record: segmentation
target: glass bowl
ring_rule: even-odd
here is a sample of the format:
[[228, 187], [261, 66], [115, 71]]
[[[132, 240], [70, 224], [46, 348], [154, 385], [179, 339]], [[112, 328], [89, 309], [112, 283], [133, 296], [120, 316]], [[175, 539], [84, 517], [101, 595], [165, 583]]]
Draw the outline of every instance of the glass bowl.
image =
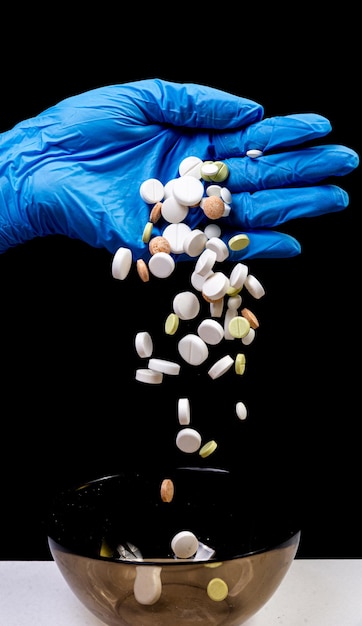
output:
[[[283, 512], [282, 521], [269, 502], [265, 507], [262, 497], [248, 495], [241, 477], [229, 470], [197, 467], [179, 467], [165, 474], [155, 470], [127, 472], [103, 477], [65, 490], [56, 496], [50, 510], [48, 537], [51, 554], [66, 582], [77, 597], [92, 613], [108, 626], [184, 626], [206, 625], [241, 626], [271, 598], [285, 576], [296, 554], [300, 539], [300, 531], [287, 522]], [[162, 488], [165, 484], [172, 488], [165, 495]]]

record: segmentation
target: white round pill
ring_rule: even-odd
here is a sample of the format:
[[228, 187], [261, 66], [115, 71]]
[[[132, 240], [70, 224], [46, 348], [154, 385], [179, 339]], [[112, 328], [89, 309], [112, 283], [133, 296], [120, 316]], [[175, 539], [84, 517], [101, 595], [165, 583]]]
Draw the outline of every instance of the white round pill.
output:
[[164, 187], [162, 182], [155, 178], [151, 178], [146, 180], [141, 184], [140, 189], [140, 193], [141, 197], [145, 202], [149, 204], [153, 204], [157, 202], [162, 200], [164, 196]]
[[184, 243], [186, 236], [190, 233], [191, 229], [187, 224], [183, 223], [175, 223], [167, 225], [162, 234], [169, 242], [171, 248], [171, 252], [175, 254], [182, 254], [184, 251]]
[[204, 228], [204, 232], [208, 239], [210, 239], [213, 237], [219, 238], [221, 234], [221, 228], [216, 224], [209, 224]]
[[213, 319], [205, 319], [198, 325], [197, 331], [199, 335], [207, 344], [214, 345], [220, 343], [224, 336], [224, 329], [220, 323]]
[[175, 314], [182, 320], [190, 320], [195, 318], [199, 314], [200, 308], [200, 303], [197, 297], [193, 292], [189, 291], [185, 291], [179, 293], [174, 297], [172, 306]]
[[207, 275], [213, 267], [216, 262], [217, 256], [215, 250], [205, 249], [200, 255], [195, 265], [194, 271], [199, 274], [203, 276]]
[[220, 359], [209, 369], [208, 373], [211, 378], [215, 379], [221, 376], [227, 372], [231, 368], [234, 363], [234, 359], [229, 355], [226, 355]]
[[253, 341], [255, 337], [256, 332], [255, 331], [251, 326], [250, 329], [246, 336], [241, 339], [243, 340], [241, 340], [244, 345], [250, 345]]
[[130, 249], [125, 247], [120, 247], [116, 252], [113, 257], [112, 264], [112, 269], [111, 267], [113, 277], [116, 279], [122, 280], [126, 278], [130, 270], [132, 262], [132, 253]]
[[150, 358], [148, 364], [148, 368], [157, 372], [161, 372], [170, 375], [178, 375], [180, 371], [180, 364], [170, 361], [158, 358]]
[[185, 530], [181, 531], [174, 536], [171, 542], [171, 547], [174, 553], [178, 558], [187, 559], [193, 556], [197, 551], [199, 544], [197, 537], [190, 531]]
[[238, 403], [237, 401], [235, 408], [237, 417], [241, 420], [242, 420], [246, 419], [247, 415], [247, 410], [245, 405], [243, 402], [239, 401]]
[[185, 237], [184, 242], [184, 251], [187, 255], [191, 257], [195, 257], [199, 255], [204, 251], [206, 242], [207, 242], [207, 238], [205, 234], [202, 230], [198, 229], [194, 229]]
[[182, 358], [188, 363], [195, 366], [199, 365], [207, 359], [209, 352], [208, 348], [205, 342], [197, 335], [191, 333], [186, 335], [179, 341], [178, 346], [178, 350]]
[[185, 426], [189, 425], [191, 416], [190, 405], [189, 399], [187, 398], [179, 398], [178, 401], [178, 420], [180, 424], [181, 425]]
[[244, 285], [248, 291], [254, 298], [259, 299], [266, 294], [264, 288], [260, 282], [256, 277], [249, 273], [244, 282]]
[[243, 286], [245, 281], [248, 274], [248, 266], [240, 262], [233, 267], [229, 277], [230, 282], [230, 286], [235, 289], [239, 289]]
[[214, 250], [217, 256], [217, 261], [222, 262], [228, 258], [229, 254], [229, 250], [227, 246], [223, 240], [217, 237], [211, 237], [206, 243], [206, 248]]
[[188, 453], [193, 453], [200, 449], [201, 443], [201, 437], [197, 430], [187, 427], [179, 431], [176, 437], [176, 444], [179, 449], [183, 452]]
[[188, 156], [183, 159], [179, 165], [179, 172], [180, 176], [189, 175], [199, 179], [201, 178], [201, 166], [204, 164], [201, 158], [194, 156]]
[[176, 199], [179, 203], [189, 207], [193, 207], [200, 203], [204, 193], [204, 186], [202, 182], [198, 179], [193, 176], [187, 175], [177, 178], [173, 186], [173, 194]]
[[171, 275], [175, 268], [175, 262], [173, 258], [167, 253], [163, 252], [158, 252], [153, 255], [148, 262], [148, 266], [151, 273], [155, 276], [161, 278], [165, 278]]
[[153, 342], [150, 334], [146, 331], [141, 331], [136, 334], [135, 341], [135, 347], [138, 354], [141, 358], [146, 358], [151, 356], [153, 349]]
[[226, 293], [229, 287], [229, 280], [227, 276], [218, 270], [205, 280], [203, 286], [202, 291], [205, 297], [211, 300], [217, 300], [223, 297]]
[[163, 374], [160, 372], [146, 368], [141, 368], [136, 370], [135, 377], [137, 381], [143, 382], [149, 384], [158, 384], [162, 383], [163, 379]]
[[163, 201], [161, 211], [162, 216], [167, 222], [172, 223], [179, 223], [185, 220], [187, 216], [189, 211], [188, 207], [178, 202], [174, 196], [171, 196]]

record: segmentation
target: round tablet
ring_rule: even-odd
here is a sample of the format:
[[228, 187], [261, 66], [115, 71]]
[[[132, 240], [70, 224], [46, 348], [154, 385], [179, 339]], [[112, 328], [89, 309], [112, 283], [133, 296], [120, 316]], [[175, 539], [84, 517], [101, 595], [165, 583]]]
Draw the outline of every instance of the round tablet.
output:
[[197, 335], [191, 333], [186, 335], [179, 341], [178, 346], [178, 350], [182, 358], [187, 362], [192, 365], [197, 366], [204, 362], [207, 358], [209, 353], [208, 348], [205, 342]]
[[220, 343], [224, 336], [224, 330], [221, 324], [215, 320], [210, 318], [211, 319], [205, 319], [198, 325], [197, 331], [198, 335], [208, 344], [213, 345]]
[[245, 345], [250, 345], [253, 341], [255, 337], [256, 332], [254, 331], [256, 330], [250, 327], [250, 329], [248, 333], [245, 337], [242, 338], [242, 343]]
[[225, 600], [228, 594], [228, 586], [226, 582], [220, 578], [215, 578], [210, 580], [207, 586], [207, 593], [211, 600], [216, 601], [221, 601]]
[[174, 298], [173, 301], [173, 309], [175, 314], [182, 320], [190, 320], [195, 318], [199, 314], [200, 308], [200, 303], [197, 297], [193, 292], [189, 291], [179, 292]]
[[200, 179], [201, 177], [201, 166], [204, 164], [201, 158], [194, 156], [188, 156], [183, 159], [179, 165], [179, 172], [180, 176], [190, 175]]
[[176, 556], [179, 558], [187, 559], [194, 555], [197, 551], [199, 544], [197, 537], [190, 531], [185, 530], [181, 531], [174, 536], [171, 542], [171, 547]]
[[178, 403], [178, 420], [181, 425], [185, 426], [189, 425], [190, 421], [190, 403], [188, 398], [179, 398]]
[[125, 247], [120, 247], [116, 252], [113, 257], [112, 264], [112, 273], [113, 277], [117, 279], [122, 280], [127, 276], [130, 270], [132, 262], [132, 253], [130, 249]]
[[210, 249], [205, 249], [200, 255], [195, 265], [194, 271], [199, 274], [203, 276], [207, 275], [213, 267], [216, 262], [217, 255], [215, 251]]
[[184, 241], [187, 235], [190, 233], [191, 229], [187, 224], [183, 223], [174, 223], [167, 225], [163, 232], [163, 236], [169, 241], [171, 248], [171, 252], [176, 254], [180, 254], [184, 252]]
[[171, 197], [166, 198], [162, 204], [162, 208], [161, 210], [162, 216], [167, 222], [172, 223], [179, 223], [183, 221], [187, 216], [190, 209], [186, 206], [181, 204], [174, 196], [169, 196]]
[[217, 256], [217, 261], [222, 262], [228, 258], [229, 254], [229, 250], [227, 246], [223, 240], [217, 237], [211, 237], [206, 243], [205, 247], [208, 249], [211, 249], [215, 251]]
[[229, 279], [221, 272], [219, 271], [214, 273], [204, 281], [202, 292], [205, 296], [211, 300], [217, 300], [221, 298], [225, 295], [227, 290], [229, 286]]
[[230, 286], [234, 289], [241, 289], [243, 286], [245, 281], [248, 274], [248, 266], [240, 262], [233, 267], [229, 277], [230, 282]]
[[206, 242], [207, 242], [207, 238], [204, 232], [199, 229], [195, 229], [190, 231], [190, 233], [185, 237], [184, 242], [184, 251], [187, 255], [191, 257], [195, 257], [199, 255], [204, 251]]
[[141, 197], [146, 203], [150, 204], [154, 204], [162, 200], [164, 196], [164, 187], [162, 182], [155, 178], [151, 178], [146, 180], [141, 184], [140, 189], [140, 193]]
[[159, 372], [146, 368], [141, 368], [136, 370], [135, 377], [137, 381], [143, 382], [149, 384], [158, 384], [162, 383], [163, 379], [163, 373]]
[[228, 328], [229, 332], [232, 337], [241, 339], [247, 335], [250, 329], [250, 323], [245, 317], [236, 315], [229, 321]]
[[186, 206], [191, 207], [195, 206], [199, 204], [203, 196], [204, 192], [204, 187], [203, 183], [199, 179], [189, 175], [185, 175], [175, 180], [173, 187], [173, 194], [177, 201], [181, 204]]
[[209, 456], [216, 450], [217, 446], [217, 445], [216, 441], [212, 440], [203, 445], [199, 451], [199, 455], [203, 458], [205, 458]]
[[146, 331], [141, 331], [136, 334], [135, 341], [135, 347], [138, 354], [141, 358], [149, 358], [153, 351], [153, 342], [150, 334]]
[[218, 378], [224, 374], [230, 369], [234, 362], [234, 361], [230, 355], [226, 355], [220, 359], [209, 369], [208, 373], [211, 378], [214, 379]]
[[157, 358], [151, 358], [148, 363], [149, 369], [159, 372], [170, 375], [178, 375], [180, 371], [180, 365], [177, 363], [163, 359]]
[[211, 223], [204, 227], [204, 232], [208, 239], [210, 239], [213, 237], [219, 238], [221, 234], [221, 229], [219, 225], [214, 223]]
[[176, 437], [176, 444], [179, 449], [183, 452], [188, 453], [193, 453], [200, 449], [201, 443], [201, 437], [199, 433], [194, 429], [186, 427], [179, 431]]
[[245, 280], [244, 284], [246, 288], [249, 292], [254, 298], [259, 299], [266, 294], [264, 288], [258, 279], [254, 276], [250, 274], [249, 273]]
[[148, 265], [150, 272], [155, 276], [161, 278], [165, 278], [171, 275], [175, 268], [175, 262], [173, 258], [168, 254], [164, 252], [157, 252], [149, 259]]
[[228, 244], [229, 248], [234, 251], [238, 251], [243, 249], [247, 247], [249, 245], [250, 241], [249, 237], [245, 234], [238, 234], [229, 239]]

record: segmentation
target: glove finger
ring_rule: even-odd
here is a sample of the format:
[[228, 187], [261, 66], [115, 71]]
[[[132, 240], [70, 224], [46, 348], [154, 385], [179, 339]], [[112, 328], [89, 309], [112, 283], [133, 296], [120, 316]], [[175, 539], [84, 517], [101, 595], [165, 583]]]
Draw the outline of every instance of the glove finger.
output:
[[331, 130], [331, 125], [328, 119], [318, 114], [309, 113], [307, 114], [298, 114], [268, 118], [250, 125], [242, 131], [228, 134], [222, 133], [213, 135], [213, 140], [215, 148], [215, 152], [221, 160], [233, 156], [244, 156], [248, 150], [255, 149], [264, 152], [283, 147], [293, 146], [308, 141], [326, 136]]
[[314, 187], [277, 189], [260, 191], [253, 194], [245, 193], [234, 195], [228, 220], [228, 226], [237, 229], [248, 229], [271, 228], [291, 220], [306, 217], [313, 217], [332, 212], [337, 212], [346, 208], [349, 203], [349, 195], [342, 189], [334, 184]]
[[[178, 83], [155, 79], [130, 83], [118, 88], [124, 94], [128, 94], [129, 99], [128, 106], [132, 117], [140, 122], [173, 125], [171, 126], [203, 129], [233, 129], [245, 126], [261, 119], [264, 111], [261, 105], [249, 99], [232, 94], [212, 87], [190, 83]], [[122, 101], [122, 111], [124, 106]]]
[[230, 171], [227, 186], [232, 193], [239, 191], [251, 191], [295, 185], [305, 185], [317, 183], [331, 176], [344, 176], [357, 167], [359, 159], [355, 151], [344, 146], [336, 145], [327, 145], [323, 146], [313, 147], [298, 151], [272, 154], [253, 159], [248, 157], [236, 159], [225, 159]]
[[[250, 242], [248, 246], [242, 250], [238, 251], [229, 250], [228, 261], [238, 261], [255, 258], [287, 258], [297, 256], [301, 251], [301, 247], [298, 241], [291, 236], [277, 231], [255, 230], [247, 232]], [[229, 240], [236, 232], [226, 231], [220, 237], [227, 245]], [[177, 261], [196, 261], [185, 254], [177, 255]]]

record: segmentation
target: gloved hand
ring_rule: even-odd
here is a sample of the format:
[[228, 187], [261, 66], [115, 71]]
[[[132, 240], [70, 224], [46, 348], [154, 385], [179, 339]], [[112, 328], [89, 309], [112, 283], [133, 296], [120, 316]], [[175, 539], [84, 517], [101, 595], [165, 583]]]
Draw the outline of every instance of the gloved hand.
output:
[[[333, 176], [344, 176], [358, 166], [358, 156], [352, 149], [338, 145], [295, 147], [325, 136], [332, 130], [329, 121], [318, 114], [302, 114], [264, 119], [262, 106], [250, 100], [201, 85], [170, 83], [157, 78], [99, 88], [64, 100], [33, 118], [22, 122], [0, 135], [0, 252], [35, 237], [57, 234], [79, 239], [95, 247], [104, 247], [112, 253], [122, 246], [131, 248], [134, 259], [149, 258], [148, 246], [141, 239], [150, 214], [150, 206], [143, 201], [139, 193], [141, 182], [154, 177], [164, 183], [178, 176], [179, 163], [189, 154], [210, 161], [220, 160], [227, 164], [231, 174], [224, 184], [232, 194], [232, 208], [229, 217], [222, 218], [222, 236], [225, 241], [238, 232], [246, 233], [250, 239], [249, 246], [231, 255], [234, 260], [256, 257], [288, 257], [300, 253], [300, 245], [293, 237], [271, 229], [292, 219], [313, 216], [344, 209], [349, 201], [347, 193], [333, 184], [316, 184]], [[195, 229], [200, 218], [200, 212], [190, 211], [185, 222]], [[261, 149], [264, 155], [254, 160], [245, 155], [248, 149]], [[166, 224], [162, 218], [155, 226], [151, 236], [161, 234]]]

